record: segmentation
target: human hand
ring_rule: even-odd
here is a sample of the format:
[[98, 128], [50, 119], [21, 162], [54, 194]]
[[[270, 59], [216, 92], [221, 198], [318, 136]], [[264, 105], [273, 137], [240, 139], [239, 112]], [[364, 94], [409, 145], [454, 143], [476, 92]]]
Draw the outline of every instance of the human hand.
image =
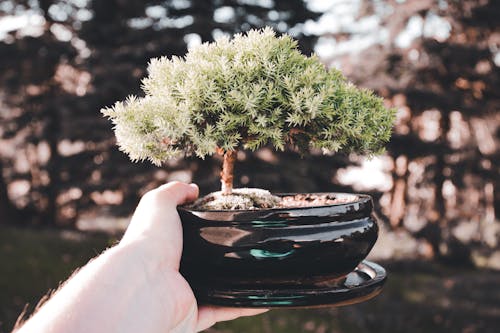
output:
[[187, 202], [194, 201], [198, 196], [199, 190], [195, 184], [187, 184], [179, 182], [172, 182], [161, 186], [145, 194], [141, 200], [133, 216], [130, 224], [119, 246], [131, 246], [136, 248], [144, 259], [149, 274], [165, 274], [165, 283], [168, 289], [169, 308], [174, 310], [172, 324], [168, 332], [191, 332], [204, 330], [217, 322], [235, 319], [241, 316], [249, 316], [264, 313], [267, 309], [254, 309], [226, 308], [211, 306], [204, 306], [198, 307], [195, 297], [189, 285], [179, 272], [179, 268], [182, 252], [182, 226], [176, 207]]

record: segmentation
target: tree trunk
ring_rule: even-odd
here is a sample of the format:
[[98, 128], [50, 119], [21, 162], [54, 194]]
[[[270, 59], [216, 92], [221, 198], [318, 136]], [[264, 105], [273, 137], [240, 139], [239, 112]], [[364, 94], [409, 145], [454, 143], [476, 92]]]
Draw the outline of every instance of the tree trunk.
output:
[[234, 164], [236, 159], [237, 151], [236, 150], [232, 150], [224, 152], [223, 167], [220, 175], [221, 177], [221, 193], [227, 195], [232, 193], [233, 185], [233, 180]]
[[[447, 165], [443, 151], [436, 153], [435, 175], [434, 177], [435, 191], [434, 189], [435, 198], [435, 208], [438, 214], [437, 222], [442, 223], [445, 221], [445, 216], [446, 212], [445, 201], [443, 194], [443, 189], [444, 183], [446, 179], [444, 172]], [[441, 134], [438, 140], [438, 142], [442, 144], [441, 147], [448, 146], [447, 136], [451, 126], [451, 124], [448, 111], [443, 110], [441, 113], [441, 117], [440, 124]]]
[[3, 167], [1, 161], [0, 162], [0, 224], [5, 224], [11, 222], [10, 220], [12, 212], [12, 207], [8, 196], [7, 187], [3, 177]]
[[[50, 181], [42, 190], [43, 194], [47, 199], [47, 203], [45, 208], [41, 215], [42, 217], [41, 224], [48, 226], [56, 226], [58, 217], [58, 206], [56, 200], [59, 193], [60, 184], [61, 156], [58, 151], [58, 146], [61, 129], [61, 114], [59, 108], [51, 102], [49, 102], [45, 109], [47, 120], [43, 135], [48, 143], [50, 151], [50, 158], [46, 166], [46, 170]], [[52, 80], [47, 84], [51, 85], [49, 92], [46, 95], [56, 101], [57, 93], [57, 88], [54, 82]]]

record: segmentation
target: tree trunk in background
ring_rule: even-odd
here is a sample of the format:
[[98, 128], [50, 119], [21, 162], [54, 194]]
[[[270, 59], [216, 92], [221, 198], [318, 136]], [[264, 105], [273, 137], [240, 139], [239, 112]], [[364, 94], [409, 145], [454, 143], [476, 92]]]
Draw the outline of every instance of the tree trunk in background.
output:
[[3, 166], [1, 160], [0, 163], [0, 224], [5, 224], [9, 222], [10, 222], [10, 218], [12, 217], [12, 208], [9, 197], [8, 196], [7, 185], [4, 180], [3, 175]]
[[[57, 225], [57, 212], [58, 208], [56, 200], [59, 193], [60, 181], [60, 173], [61, 157], [58, 151], [59, 135], [61, 128], [60, 112], [57, 106], [50, 102], [47, 108], [47, 122], [45, 126], [44, 136], [48, 143], [50, 151], [50, 159], [47, 164], [47, 171], [49, 178], [49, 182], [43, 190], [44, 195], [46, 198], [46, 205], [42, 214], [43, 216], [41, 223], [42, 225], [51, 226]], [[48, 93], [47, 93], [49, 100], [56, 100], [57, 91], [57, 87], [54, 82], [49, 82], [51, 86]]]
[[[446, 179], [445, 172], [445, 168], [448, 166], [444, 152], [436, 153], [436, 159], [434, 180], [435, 186], [435, 207], [437, 214], [437, 221], [430, 221], [433, 222], [437, 222], [439, 223], [445, 219], [445, 200], [443, 194], [443, 186]], [[442, 144], [441, 147], [447, 147], [448, 145], [447, 137], [450, 129], [450, 122], [449, 115], [447, 111], [442, 110], [440, 124], [441, 134], [438, 140], [438, 143]]]
[[392, 191], [391, 207], [390, 211], [389, 220], [392, 227], [395, 228], [400, 227], [403, 223], [405, 215], [407, 198], [407, 180], [409, 172], [408, 171], [408, 159], [405, 155], [400, 155], [395, 161], [395, 167], [392, 173], [392, 176], [394, 184]]
[[212, 0], [208, 0], [206, 1], [195, 1], [192, 3], [191, 10], [192, 16], [194, 17], [194, 21], [190, 29], [201, 37], [202, 42], [208, 42], [213, 40], [212, 33], [214, 23], [213, 18], [215, 6]]

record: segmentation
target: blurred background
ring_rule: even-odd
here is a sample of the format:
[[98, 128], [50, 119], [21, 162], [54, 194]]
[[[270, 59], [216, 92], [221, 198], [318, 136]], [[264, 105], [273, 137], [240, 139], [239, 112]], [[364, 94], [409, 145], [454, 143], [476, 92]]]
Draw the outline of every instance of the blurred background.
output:
[[235, 170], [235, 186], [262, 187], [278, 192], [345, 191], [372, 194], [381, 224], [380, 238], [370, 257], [388, 268], [390, 278], [383, 293], [374, 300], [358, 305], [334, 309], [272, 311], [264, 315], [216, 325], [207, 332], [464, 332], [496, 332], [500, 324], [500, 191], [500, 148], [500, 1], [489, 0], [177, 0], [155, 1], [133, 0], [4, 0], [0, 2], [0, 332], [8, 332], [27, 303], [29, 313], [49, 288], [54, 288], [76, 268], [118, 240], [142, 193], [168, 180], [196, 181], [204, 194], [218, 189], [219, 157], [202, 160], [191, 158], [171, 161], [161, 169], [147, 163], [132, 163], [117, 149], [110, 123], [98, 111], [131, 94], [140, 94], [140, 79], [145, 76], [148, 59], [163, 55], [183, 55], [191, 47], [221, 36], [268, 25], [297, 39], [304, 54], [317, 53], [326, 66], [340, 68], [355, 84], [372, 89], [385, 98], [388, 106], [397, 108], [397, 122], [386, 155], [370, 159], [352, 155], [323, 156], [318, 154], [302, 157], [290, 152], [277, 153], [265, 147], [254, 153], [240, 152]]

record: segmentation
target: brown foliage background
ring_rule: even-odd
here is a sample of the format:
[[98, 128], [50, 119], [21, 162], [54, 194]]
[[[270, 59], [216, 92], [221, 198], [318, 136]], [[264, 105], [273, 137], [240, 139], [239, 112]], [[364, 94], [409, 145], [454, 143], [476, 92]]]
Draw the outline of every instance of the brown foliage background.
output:
[[[116, 147], [110, 125], [98, 111], [131, 93], [138, 94], [149, 58], [163, 55], [183, 55], [192, 40], [210, 41], [219, 33], [233, 33], [267, 25], [298, 38], [303, 52], [310, 53], [319, 44], [362, 43], [363, 32], [355, 28], [363, 19], [376, 18], [378, 24], [375, 32], [384, 38], [360, 50], [352, 49], [323, 58], [326, 64], [340, 67], [349, 78], [359, 85], [373, 89], [386, 98], [389, 105], [398, 108], [398, 120], [387, 155], [377, 160], [381, 166], [383, 189], [346, 183], [340, 174], [369, 164], [359, 156], [324, 156], [315, 153], [302, 158], [291, 152], [277, 153], [265, 148], [253, 154], [246, 152], [239, 154], [234, 185], [269, 188], [276, 192], [362, 191], [373, 195], [378, 205], [379, 214], [390, 230], [403, 230], [424, 243], [422, 255], [468, 264], [473, 251], [489, 256], [498, 249], [500, 202], [499, 151], [498, 147], [500, 132], [499, 97], [500, 33], [498, 25], [500, 2], [494, 1], [361, 1], [351, 29], [328, 29], [336, 24], [307, 1], [246, 1], [240, 0], [178, 1], [82, 1], [40, 0], [36, 1], [4, 1], [0, 6], [0, 19], [33, 14], [44, 19], [26, 24], [31, 30], [11, 28], [0, 41], [0, 223], [34, 226], [75, 227], [79, 221], [105, 215], [125, 216], [131, 213], [140, 195], [150, 188], [171, 179], [198, 182], [204, 194], [217, 189], [220, 160], [216, 157], [203, 161], [190, 158], [169, 162], [164, 168], [132, 163]], [[435, 38], [423, 28], [437, 16], [449, 23], [447, 37]], [[420, 35], [403, 47], [397, 41], [413, 20], [424, 22]], [[315, 35], [303, 29], [313, 21], [326, 28]]]

